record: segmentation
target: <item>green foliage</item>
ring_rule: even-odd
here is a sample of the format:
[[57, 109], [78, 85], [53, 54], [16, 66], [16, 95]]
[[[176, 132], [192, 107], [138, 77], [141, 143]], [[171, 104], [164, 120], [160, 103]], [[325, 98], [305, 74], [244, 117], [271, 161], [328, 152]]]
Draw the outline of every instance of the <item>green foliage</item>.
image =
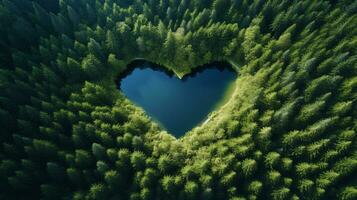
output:
[[170, 173], [175, 169], [175, 165], [176, 161], [171, 158], [170, 156], [165, 154], [165, 155], [160, 156], [159, 160], [158, 161], [158, 169], [164, 173]]
[[198, 192], [199, 187], [198, 186], [195, 182], [191, 181], [190, 181], [186, 183], [184, 189], [185, 195], [187, 199], [195, 199]]
[[92, 146], [92, 150], [93, 154], [96, 158], [100, 160], [104, 160], [106, 157], [106, 152], [105, 148], [101, 145], [96, 143], [93, 143]]
[[265, 165], [269, 168], [273, 168], [277, 167], [280, 163], [279, 160], [280, 162], [280, 154], [276, 152], [271, 152], [267, 154], [265, 160]]
[[162, 180], [162, 186], [164, 191], [169, 194], [174, 194], [175, 188], [175, 181], [173, 177], [169, 176], [164, 176], [164, 178]]
[[73, 184], [80, 185], [82, 182], [82, 175], [80, 171], [78, 169], [74, 168], [69, 168], [66, 170], [68, 178], [71, 182]]
[[344, 200], [351, 200], [357, 198], [357, 191], [356, 187], [347, 187], [342, 190], [344, 191], [341, 191], [339, 198], [339, 199]]
[[51, 178], [57, 181], [63, 179], [65, 175], [65, 172], [63, 168], [57, 164], [56, 163], [48, 162], [47, 165], [47, 171]]
[[248, 177], [252, 176], [257, 169], [257, 162], [255, 160], [251, 159], [245, 159], [242, 163], [242, 171], [245, 176]]
[[107, 198], [108, 197], [108, 193], [107, 189], [104, 185], [100, 184], [93, 184], [90, 188], [88, 198], [90, 199], [94, 199], [103, 200]]
[[[356, 113], [357, 86], [356, 67], [356, 1], [302, 1], [168, 0], [103, 1], [97, 0], [76, 1], [72, 0], [48, 1], [2, 0], [0, 6], [0, 199], [212, 199], [332, 199], [351, 200], [357, 198]], [[239, 73], [236, 89], [229, 102], [211, 115], [210, 120], [179, 139], [175, 139], [160, 128], [114, 87], [114, 80], [125, 74], [129, 63], [139, 57], [162, 65], [179, 77], [186, 75], [196, 67], [214, 61], [229, 61]]]
[[123, 182], [121, 179], [121, 178], [117, 171], [111, 170], [106, 172], [104, 177], [105, 181], [114, 191], [118, 189], [122, 186]]
[[139, 151], [134, 151], [131, 155], [131, 156], [130, 160], [132, 165], [134, 168], [135, 169], [140, 170], [144, 168], [145, 166], [145, 162], [146, 158], [144, 154], [145, 153], [143, 153]]
[[252, 193], [253, 194], [257, 195], [261, 192], [263, 185], [260, 181], [252, 181], [248, 186], [248, 191]]
[[83, 150], [76, 150], [75, 153], [75, 162], [78, 167], [82, 168], [86, 168], [90, 166], [91, 166], [92, 162], [92, 158], [90, 154], [87, 151]]
[[96, 80], [98, 77], [99, 76], [103, 75], [103, 71], [102, 68], [103, 68], [102, 64], [95, 55], [91, 54], [88, 54], [82, 61], [82, 65], [81, 63], [82, 69], [86, 75], [91, 80]]

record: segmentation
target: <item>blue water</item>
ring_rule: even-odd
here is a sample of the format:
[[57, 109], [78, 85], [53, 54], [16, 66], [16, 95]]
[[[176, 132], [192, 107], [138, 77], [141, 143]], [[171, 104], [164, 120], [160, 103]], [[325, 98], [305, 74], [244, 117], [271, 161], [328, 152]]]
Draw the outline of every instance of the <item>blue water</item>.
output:
[[202, 72], [198, 72], [181, 80], [175, 76], [170, 76], [165, 72], [152, 69], [148, 63], [138, 66], [128, 75], [121, 80], [120, 84], [120, 88], [125, 95], [133, 102], [144, 109], [146, 113], [159, 123], [162, 127], [175, 136], [180, 137], [204, 120], [221, 99], [222, 100], [228, 87], [236, 78], [236, 72], [227, 68], [220, 69], [212, 67], [208, 68]]

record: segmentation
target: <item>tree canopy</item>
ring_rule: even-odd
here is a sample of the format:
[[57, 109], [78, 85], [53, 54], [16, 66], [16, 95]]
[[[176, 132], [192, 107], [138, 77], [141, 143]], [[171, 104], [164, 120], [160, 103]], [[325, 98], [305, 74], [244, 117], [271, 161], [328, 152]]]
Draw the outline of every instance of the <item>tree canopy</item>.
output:
[[[357, 71], [356, 66], [357, 2], [350, 0], [291, 1], [261, 0], [140, 0], [130, 1], [108, 0], [0, 0], [0, 199], [181, 199], [331, 199], [352, 200], [357, 198], [357, 148], [356, 131]], [[218, 112], [211, 115], [209, 123], [205, 123], [186, 134], [183, 138], [177, 139], [162, 130], [139, 108], [129, 101], [116, 87], [114, 80], [126, 71], [128, 63], [138, 57], [164, 66], [180, 77], [189, 73], [196, 67], [215, 61], [225, 60], [240, 66], [236, 89], [228, 104]]]

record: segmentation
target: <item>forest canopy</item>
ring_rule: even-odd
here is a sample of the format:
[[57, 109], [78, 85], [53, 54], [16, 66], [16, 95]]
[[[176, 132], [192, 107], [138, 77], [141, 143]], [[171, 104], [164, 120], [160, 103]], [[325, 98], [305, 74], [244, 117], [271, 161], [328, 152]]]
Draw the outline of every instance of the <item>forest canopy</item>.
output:
[[[129, 1], [109, 0], [0, 0], [0, 199], [77, 199], [128, 199], [132, 200], [165, 199], [228, 199], [232, 200], [255, 199], [333, 199], [350, 200], [357, 199], [357, 126], [356, 114], [357, 88], [356, 49], [357, 0], [295, 0], [289, 1], [267, 0], [138, 0]], [[163, 130], [146, 115], [144, 111], [133, 104], [116, 88], [114, 81], [136, 57], [164, 66], [180, 77], [191, 72], [194, 67], [215, 61], [226, 61], [240, 64], [237, 89], [226, 107], [213, 114], [210, 122], [197, 127], [178, 140]]]

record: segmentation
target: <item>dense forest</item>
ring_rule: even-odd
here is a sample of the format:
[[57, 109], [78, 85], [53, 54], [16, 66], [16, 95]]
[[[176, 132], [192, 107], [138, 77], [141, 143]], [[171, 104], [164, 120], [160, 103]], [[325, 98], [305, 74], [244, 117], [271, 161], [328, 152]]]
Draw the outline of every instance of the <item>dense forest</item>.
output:
[[[31, 199], [67, 200], [118, 199], [143, 200], [153, 199], [252, 200], [256, 199], [293, 200], [328, 199], [357, 200], [357, 53], [357, 1], [349, 0], [111, 0], [0, 0], [0, 199], [8, 200]], [[236, 89], [227, 106], [212, 113], [210, 121], [195, 128], [178, 140], [162, 129], [146, 115], [144, 111], [132, 103], [116, 88], [115, 79], [124, 72], [128, 64], [137, 58], [141, 58], [164, 66], [180, 77], [190, 73], [192, 68], [215, 61], [226, 61], [240, 66]]]

